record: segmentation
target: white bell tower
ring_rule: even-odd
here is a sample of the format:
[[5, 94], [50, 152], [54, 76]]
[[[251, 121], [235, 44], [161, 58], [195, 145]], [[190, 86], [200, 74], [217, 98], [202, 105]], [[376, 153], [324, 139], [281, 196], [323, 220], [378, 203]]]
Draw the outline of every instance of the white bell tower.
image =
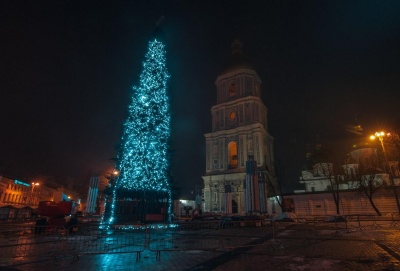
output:
[[206, 172], [203, 177], [204, 183], [204, 189], [203, 193], [204, 203], [204, 212], [215, 212], [227, 214], [235, 213], [244, 214], [245, 210], [244, 193], [244, 183], [246, 176], [246, 162], [250, 156], [261, 170], [273, 169], [273, 137], [268, 133], [267, 110], [261, 99], [261, 80], [253, 68], [243, 60], [242, 45], [239, 41], [235, 40], [232, 45], [232, 62], [229, 66], [216, 80], [217, 102], [211, 109], [212, 125], [212, 132], [205, 134], [206, 146]]

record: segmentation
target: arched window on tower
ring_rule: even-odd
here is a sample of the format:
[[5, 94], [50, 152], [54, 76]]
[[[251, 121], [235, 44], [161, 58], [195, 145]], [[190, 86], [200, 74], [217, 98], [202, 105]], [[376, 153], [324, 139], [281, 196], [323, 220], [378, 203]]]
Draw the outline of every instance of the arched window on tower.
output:
[[235, 96], [236, 94], [236, 87], [235, 83], [231, 83], [229, 86], [229, 97]]
[[233, 141], [231, 141], [228, 145], [229, 164], [229, 169], [239, 168], [238, 167], [238, 162], [237, 147], [237, 143]]

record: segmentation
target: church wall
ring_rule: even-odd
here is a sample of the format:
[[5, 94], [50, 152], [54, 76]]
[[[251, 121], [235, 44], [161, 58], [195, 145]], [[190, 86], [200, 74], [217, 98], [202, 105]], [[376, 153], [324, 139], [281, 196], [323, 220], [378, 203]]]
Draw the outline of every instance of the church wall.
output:
[[[336, 207], [332, 193], [326, 192], [328, 193], [318, 193], [296, 194], [283, 196], [287, 201], [293, 201], [294, 207], [294, 213], [299, 216], [305, 216], [312, 215], [310, 216], [323, 215], [336, 215]], [[359, 193], [356, 191], [344, 191], [340, 193], [340, 214], [377, 214], [371, 206], [367, 197], [363, 193]], [[398, 212], [396, 202], [392, 191], [381, 190], [377, 192], [373, 197], [374, 202], [378, 209], [383, 214], [394, 213]], [[272, 213], [271, 206], [268, 213]]]
[[[217, 105], [233, 98], [238, 98], [243, 97], [249, 95], [260, 97], [260, 93], [259, 86], [261, 83], [261, 81], [255, 72], [251, 70], [247, 69], [243, 69], [235, 71], [229, 72], [225, 74], [218, 77], [216, 82], [217, 92]], [[234, 83], [236, 90], [234, 97], [229, 97], [229, 87]]]
[[[259, 166], [264, 166], [266, 162], [269, 162], [272, 154], [267, 153], [269, 152], [266, 142], [268, 142], [268, 136], [259, 124], [255, 124], [245, 129], [237, 128], [206, 135], [206, 172], [219, 171], [220, 173], [229, 169], [229, 163], [228, 144], [233, 141], [237, 144], [238, 168], [235, 170], [245, 171], [245, 162], [251, 154], [254, 158]], [[269, 143], [273, 143], [271, 139]]]
[[243, 173], [235, 173], [231, 174], [223, 174], [217, 175], [203, 176], [204, 183], [204, 187], [203, 191], [204, 195], [204, 212], [209, 212], [226, 213], [227, 210], [232, 212], [232, 206], [225, 206], [225, 200], [227, 197], [226, 190], [226, 186], [230, 186], [229, 193], [229, 197], [237, 202], [237, 213], [243, 214], [243, 210], [244, 210], [242, 194], [243, 194], [243, 182], [245, 174]]
[[[211, 111], [212, 121], [212, 130], [215, 131], [230, 129], [237, 127], [254, 123], [261, 123], [267, 131], [267, 115], [266, 117], [267, 110], [260, 99], [260, 98], [252, 96], [248, 96], [240, 99], [230, 101], [224, 104], [220, 104], [213, 107]], [[230, 118], [230, 114], [233, 110], [236, 116], [232, 119]]]

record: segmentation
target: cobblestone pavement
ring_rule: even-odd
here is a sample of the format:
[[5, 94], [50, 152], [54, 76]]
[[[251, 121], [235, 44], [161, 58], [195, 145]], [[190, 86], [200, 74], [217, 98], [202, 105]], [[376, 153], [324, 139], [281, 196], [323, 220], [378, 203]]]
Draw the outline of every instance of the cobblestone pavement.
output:
[[229, 261], [213, 269], [217, 271], [230, 270], [244, 270], [305, 271], [333, 270], [348, 271], [352, 270], [391, 271], [395, 271], [400, 270], [400, 228], [386, 226], [381, 228], [363, 228], [330, 238], [322, 237], [321, 239], [312, 237], [303, 239], [282, 238], [278, 238], [270, 244], [252, 248], [244, 253], [238, 254]]
[[195, 271], [206, 270], [238, 270], [255, 271], [259, 270], [290, 271], [343, 270], [400, 271], [400, 226], [392, 227], [386, 225], [379, 227], [354, 228], [348, 231], [319, 230], [317, 236], [314, 231], [301, 232], [293, 229], [289, 226], [282, 227], [276, 234], [274, 238], [256, 246], [242, 247], [237, 249], [211, 252], [197, 250], [174, 252], [161, 252], [160, 260], [156, 260], [156, 253], [148, 250], [142, 251], [140, 260], [136, 262], [136, 254], [109, 254], [81, 255], [79, 259], [70, 255], [63, 255], [22, 265], [17, 264], [21, 259], [15, 259], [14, 266], [5, 267], [4, 262], [0, 262], [0, 270], [83, 270], [147, 270], [151, 271], [166, 270], [191, 270]]

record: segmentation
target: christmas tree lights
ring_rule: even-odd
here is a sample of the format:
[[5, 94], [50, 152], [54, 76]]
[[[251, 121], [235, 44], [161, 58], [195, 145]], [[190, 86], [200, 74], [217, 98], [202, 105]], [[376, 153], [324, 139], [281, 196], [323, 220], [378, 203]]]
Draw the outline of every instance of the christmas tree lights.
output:
[[168, 200], [169, 206], [171, 202], [171, 194], [168, 176], [169, 163], [168, 158], [168, 144], [170, 136], [170, 123], [169, 100], [167, 94], [167, 84], [169, 76], [166, 65], [166, 56], [165, 45], [156, 39], [149, 42], [148, 49], [143, 62], [139, 86], [133, 87], [133, 94], [131, 103], [128, 108], [129, 114], [124, 124], [124, 128], [121, 148], [118, 157], [118, 162], [117, 166], [120, 173], [116, 181], [113, 193], [111, 216], [109, 221], [112, 225], [118, 191], [124, 191], [124, 196], [132, 192], [132, 198], [136, 195], [163, 194]]
[[120, 176], [117, 182], [117, 187], [122, 187], [131, 190], [145, 190], [169, 192], [169, 186], [167, 178], [168, 162], [167, 158], [168, 144], [170, 133], [170, 120], [169, 103], [167, 93], [167, 83], [169, 76], [166, 66], [165, 46], [160, 42], [155, 39], [149, 43], [149, 47], [143, 63], [143, 70], [140, 76], [140, 85], [134, 88], [134, 93], [129, 109], [129, 115], [124, 125], [124, 133], [122, 139], [122, 153], [119, 158], [119, 164]]

